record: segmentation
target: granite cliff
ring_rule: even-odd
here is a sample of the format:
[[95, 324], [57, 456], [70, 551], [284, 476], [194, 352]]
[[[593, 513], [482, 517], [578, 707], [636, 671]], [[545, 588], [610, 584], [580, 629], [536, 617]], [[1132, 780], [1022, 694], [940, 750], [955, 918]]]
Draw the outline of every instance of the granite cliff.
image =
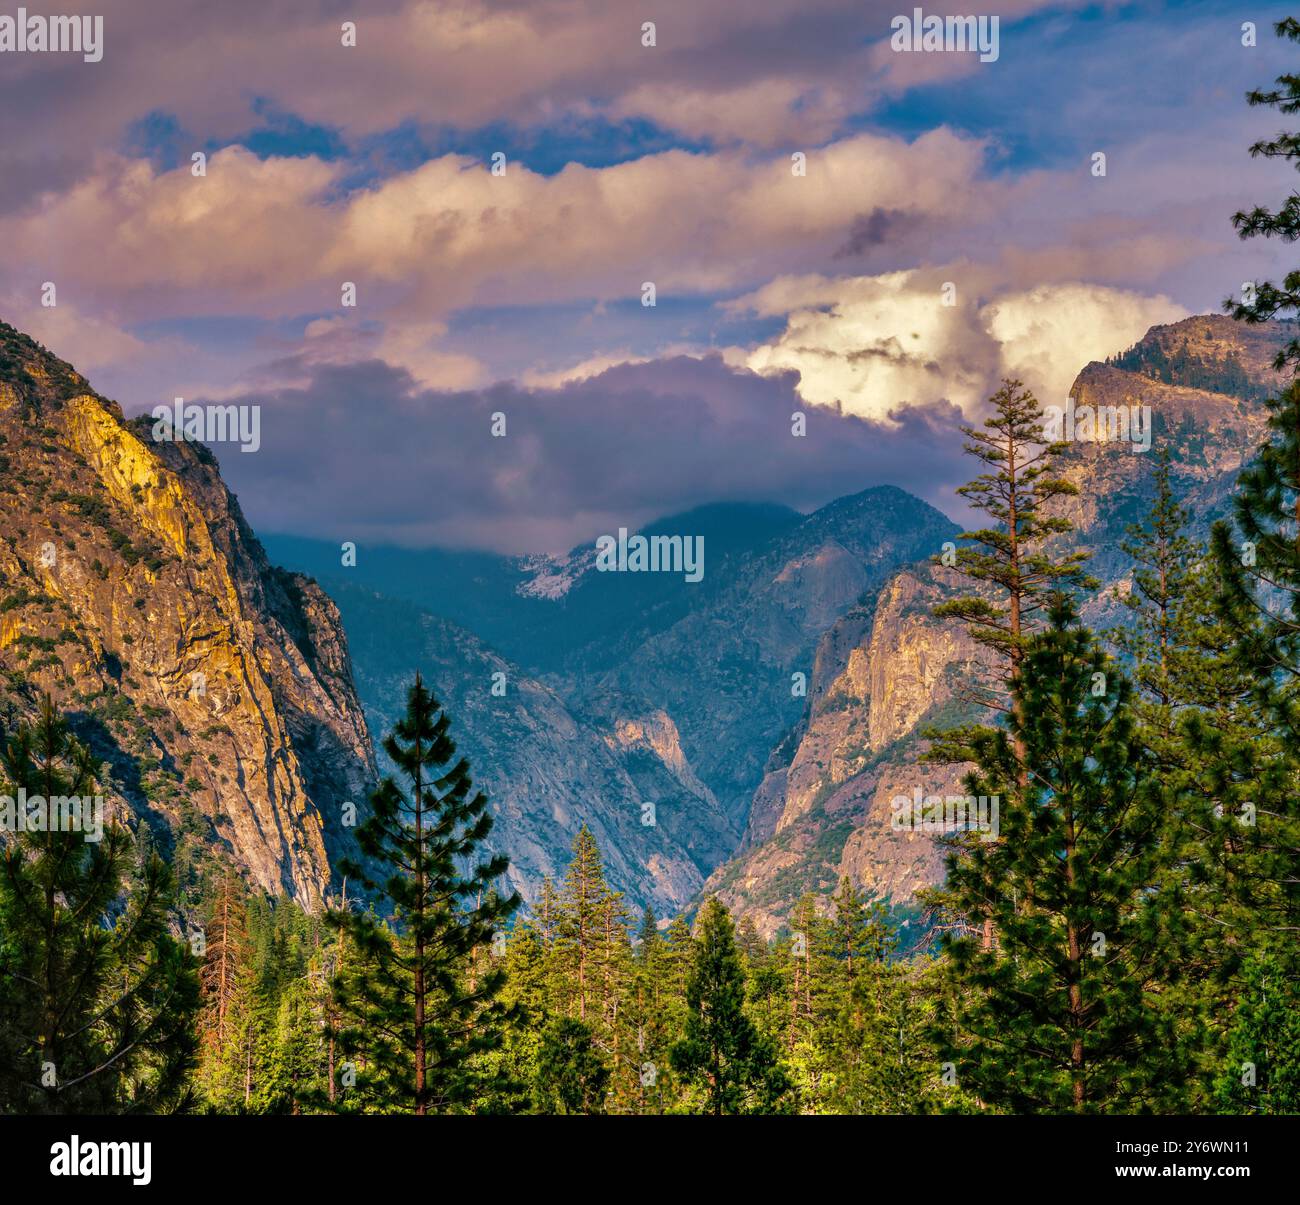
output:
[[116, 404], [98, 395], [76, 371], [10, 327], [0, 324], [0, 661], [7, 723], [29, 714], [47, 692], [106, 767], [101, 779], [112, 810], [143, 822], [163, 846], [174, 846], [181, 835], [228, 852], [254, 885], [314, 907], [330, 887], [332, 856], [353, 844], [343, 804], [364, 804], [376, 767], [354, 686], [346, 640], [336, 607], [312, 580], [273, 567], [221, 480], [213, 456], [200, 444], [154, 440], [152, 419], [126, 421]]

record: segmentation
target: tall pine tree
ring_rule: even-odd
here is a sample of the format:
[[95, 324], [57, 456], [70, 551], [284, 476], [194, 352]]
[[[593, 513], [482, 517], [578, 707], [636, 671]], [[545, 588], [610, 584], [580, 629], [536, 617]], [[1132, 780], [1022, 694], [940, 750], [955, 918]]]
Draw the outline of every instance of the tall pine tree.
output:
[[330, 912], [329, 922], [344, 932], [357, 960], [338, 977], [338, 1003], [345, 1020], [338, 1037], [345, 1050], [365, 1055], [368, 1082], [379, 1109], [423, 1114], [468, 1109], [474, 1098], [473, 1056], [500, 1044], [505, 1010], [496, 1000], [505, 977], [498, 967], [472, 979], [466, 974], [470, 958], [518, 908], [519, 896], [502, 897], [494, 887], [509, 865], [503, 856], [474, 862], [493, 825], [484, 793], [474, 791], [467, 761], [457, 757], [448, 716], [418, 676], [408, 694], [406, 713], [386, 739], [383, 748], [410, 784], [408, 795], [388, 776], [371, 797], [372, 814], [357, 830], [358, 845], [371, 860], [392, 870], [380, 884], [354, 863], [341, 869], [394, 904], [392, 927], [375, 924], [369, 913]]
[[692, 1087], [694, 1111], [711, 1115], [784, 1112], [794, 1108], [792, 1084], [779, 1062], [776, 1046], [764, 1037], [745, 1011], [745, 976], [729, 913], [716, 898], [708, 900], [699, 916], [696, 954], [686, 988], [687, 1017], [684, 1037], [671, 1048], [671, 1065]]

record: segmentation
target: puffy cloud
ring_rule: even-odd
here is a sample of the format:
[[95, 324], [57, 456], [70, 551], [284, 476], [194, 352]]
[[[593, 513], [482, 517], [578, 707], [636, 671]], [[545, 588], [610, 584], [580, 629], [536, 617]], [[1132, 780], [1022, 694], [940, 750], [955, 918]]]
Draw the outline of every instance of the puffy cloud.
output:
[[[1081, 366], [1130, 346], [1153, 325], [1183, 317], [1188, 312], [1163, 296], [1151, 297], [1099, 285], [1072, 283], [1042, 285], [1027, 291], [1002, 291], [990, 302], [964, 293], [965, 282], [989, 287], [990, 270], [957, 265], [948, 269], [914, 270], [866, 278], [833, 279], [819, 276], [779, 279], [733, 304], [765, 315], [786, 314], [786, 327], [777, 338], [752, 350], [746, 361], [757, 373], [799, 373], [799, 396], [818, 405], [839, 405], [849, 412], [880, 420], [901, 406], [948, 402], [973, 416], [1002, 376], [1021, 377], [1046, 405], [1064, 398]], [[945, 286], [954, 285], [953, 304], [945, 304]]]
[[1188, 311], [1164, 296], [1149, 297], [1095, 285], [1073, 284], [1041, 287], [1009, 295], [986, 306], [980, 313], [988, 332], [999, 348], [999, 373], [1020, 378], [1030, 384], [1044, 405], [1063, 405], [1079, 368], [1090, 361], [1103, 359], [1132, 345], [1154, 325], [1176, 321], [1188, 315]]
[[831, 261], [863, 214], [903, 215], [890, 254], [919, 245], [927, 230], [990, 209], [995, 186], [978, 184], [982, 146], [939, 129], [913, 142], [862, 134], [812, 153], [806, 177], [793, 177], [788, 156], [750, 158], [738, 150], [705, 155], [673, 150], [597, 170], [574, 164], [549, 177], [512, 163], [502, 177], [464, 156], [446, 155], [370, 187], [336, 196], [341, 169], [311, 157], [263, 159], [237, 147], [213, 154], [204, 178], [184, 168], [160, 174], [144, 162], [105, 154], [94, 174], [30, 214], [0, 220], [0, 237], [12, 251], [5, 272], [39, 271], [128, 314], [146, 315], [181, 305], [188, 313], [242, 313], [269, 316], [338, 310], [343, 281], [357, 284], [360, 315], [429, 322], [469, 304], [526, 304], [585, 298], [636, 298], [645, 280], [660, 290], [699, 293], [745, 286], [811, 259]]

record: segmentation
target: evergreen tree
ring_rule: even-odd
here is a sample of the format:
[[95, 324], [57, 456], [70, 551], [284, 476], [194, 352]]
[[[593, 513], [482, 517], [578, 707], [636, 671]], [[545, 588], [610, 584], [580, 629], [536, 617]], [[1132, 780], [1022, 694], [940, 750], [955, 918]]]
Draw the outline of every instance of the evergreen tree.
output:
[[470, 981], [466, 963], [518, 907], [518, 895], [502, 898], [493, 885], [507, 870], [507, 859], [499, 856], [474, 865], [473, 858], [493, 827], [485, 795], [474, 791], [466, 759], [456, 760], [449, 718], [418, 676], [408, 695], [406, 714], [384, 742], [385, 751], [410, 783], [409, 797], [387, 776], [371, 797], [372, 816], [358, 828], [357, 839], [363, 854], [392, 870], [381, 886], [354, 864], [343, 864], [343, 871], [393, 902], [394, 929], [374, 924], [368, 915], [333, 910], [328, 921], [345, 933], [358, 959], [338, 980], [338, 1003], [345, 1020], [338, 1037], [345, 1050], [364, 1053], [371, 1087], [382, 1093], [381, 1108], [422, 1114], [466, 1108], [472, 1101], [474, 1084], [469, 1065], [474, 1055], [500, 1044], [505, 1008], [496, 1001], [505, 977], [498, 968]]
[[[980, 592], [938, 605], [935, 616], [963, 620], [972, 638], [991, 649], [1007, 665], [1006, 686], [1013, 687], [1019, 675], [1027, 641], [1055, 593], [1088, 582], [1081, 566], [1087, 555], [1078, 551], [1055, 558], [1045, 548], [1047, 541], [1072, 529], [1069, 520], [1053, 512], [1055, 501], [1077, 494], [1077, 487], [1058, 475], [1057, 461], [1068, 445], [1045, 437], [1042, 406], [1020, 381], [1008, 379], [989, 400], [995, 410], [982, 429], [964, 426], [965, 451], [989, 469], [957, 490], [970, 506], [990, 517], [994, 525], [961, 535], [968, 545], [955, 551], [956, 570], [984, 588]], [[985, 692], [979, 701], [995, 707], [1004, 707], [1000, 691]]]
[[1225, 1065], [1218, 1082], [1215, 1102], [1222, 1113], [1300, 1115], [1300, 988], [1276, 954], [1253, 955], [1245, 968], [1243, 988], [1230, 1031]]
[[[1257, 284], [1251, 296], [1225, 302], [1225, 307], [1237, 319], [1256, 325], [1282, 315], [1300, 313], [1300, 271], [1290, 271], [1279, 286], [1267, 281]], [[1269, 237], [1293, 243], [1300, 235], [1300, 194], [1293, 191], [1277, 211], [1260, 206], [1234, 214], [1233, 223], [1241, 238]], [[1275, 88], [1253, 90], [1246, 95], [1249, 105], [1275, 108], [1288, 116], [1300, 111], [1300, 75], [1289, 73], [1278, 77]], [[1274, 138], [1257, 141], [1249, 150], [1253, 157], [1290, 160], [1295, 165], [1300, 163], [1300, 139], [1295, 132], [1282, 132]], [[1300, 372], [1300, 338], [1292, 338], [1278, 353], [1275, 367]], [[1300, 42], [1300, 22], [1288, 16], [1275, 24], [1276, 35], [1294, 42]]]
[[629, 1021], [634, 1033], [635, 1046], [640, 1063], [635, 1110], [640, 1113], [662, 1113], [676, 1100], [677, 1088], [668, 1057], [671, 1044], [681, 1033], [685, 1016], [684, 1000], [672, 990], [668, 944], [659, 930], [653, 908], [646, 906], [640, 928], [633, 969], [633, 984], [629, 1002]]
[[[0, 1113], [86, 1113], [171, 1110], [188, 1100], [186, 1080], [195, 1053], [194, 1023], [199, 1001], [198, 980], [188, 949], [169, 936], [166, 909], [172, 888], [167, 867], [150, 847], [146, 858], [132, 867], [132, 836], [113, 819], [97, 839], [85, 831], [63, 831], [54, 823], [20, 832], [0, 850], [0, 954], [0, 1029], [5, 1057], [0, 1060]], [[37, 798], [52, 806], [74, 796], [88, 803], [97, 796], [94, 761], [46, 696], [35, 724], [21, 726], [5, 741], [0, 759], [5, 780], [0, 795], [16, 798], [24, 790], [29, 811]]]
[[1121, 547], [1134, 563], [1131, 592], [1123, 599], [1132, 619], [1114, 634], [1116, 645], [1132, 660], [1139, 701], [1148, 699], [1160, 710], [1149, 717], [1152, 727], [1168, 730], [1171, 707], [1175, 704], [1177, 691], [1172, 679], [1178, 636], [1178, 613], [1188, 594], [1194, 567], [1204, 554], [1185, 533], [1187, 517], [1173, 495], [1168, 448], [1163, 447], [1158, 451], [1154, 475], [1155, 499], [1148, 522], [1140, 525], [1130, 525]]
[[483, 1086], [481, 1098], [476, 1104], [476, 1111], [501, 1114], [526, 1112], [534, 1108], [545, 1112], [545, 1103], [535, 1092], [542, 1034], [551, 1018], [548, 982], [547, 950], [542, 938], [542, 931], [535, 919], [524, 919], [515, 924], [508, 938], [503, 966], [505, 980], [500, 999], [511, 1015], [500, 1049], [483, 1056], [484, 1072], [480, 1079]]
[[1170, 958], [1181, 942], [1182, 904], [1161, 875], [1162, 823], [1169, 804], [1145, 753], [1134, 738], [1130, 683], [1076, 622], [1070, 603], [1061, 598], [1051, 610], [1051, 627], [1028, 641], [1009, 730], [991, 731], [974, 742], [978, 769], [967, 781], [968, 793], [1000, 798], [1001, 840], [988, 843], [972, 832], [949, 837], [948, 882], [940, 896], [956, 914], [988, 906], [1000, 940], [991, 948], [963, 935], [944, 936], [957, 984], [958, 1039], [951, 1054], [962, 1087], [990, 1106], [1015, 1113], [1154, 1109], [1170, 1105], [1188, 1069], [1177, 1032], [1158, 998], [1178, 973]]
[[219, 893], [210, 906], [204, 936], [204, 961], [199, 975], [203, 993], [203, 1009], [198, 1021], [203, 1049], [222, 1048], [229, 1036], [229, 1023], [239, 997], [241, 975], [249, 956], [243, 889], [233, 868], [227, 865], [222, 877]]
[[778, 1061], [776, 1049], [760, 1032], [745, 1012], [745, 977], [729, 913], [716, 898], [710, 898], [700, 913], [696, 955], [686, 990], [688, 1010], [685, 1035], [671, 1050], [671, 1064], [694, 1090], [694, 1111], [715, 1115], [784, 1112], [794, 1108], [792, 1084]]
[[[994, 525], [962, 534], [969, 546], [956, 550], [955, 569], [978, 586], [976, 593], [938, 605], [933, 612], [936, 617], [962, 620], [972, 639], [990, 649], [1005, 668], [997, 671], [997, 685], [972, 692], [972, 701], [1000, 711], [1019, 707], [1018, 687], [1027, 641], [1040, 624], [1043, 612], [1062, 591], [1094, 584], [1082, 569], [1087, 553], [1077, 552], [1053, 556], [1047, 543], [1071, 530], [1073, 525], [1053, 507], [1060, 499], [1076, 495], [1078, 488], [1058, 474], [1058, 461], [1068, 445], [1045, 435], [1041, 405], [1019, 380], [1007, 379], [989, 400], [994, 412], [981, 429], [964, 426], [965, 451], [989, 469], [957, 491], [972, 507], [988, 516]], [[974, 743], [987, 739], [988, 730], [976, 725], [965, 725], [946, 732], [928, 733], [936, 739], [926, 759], [955, 765], [973, 760]], [[995, 941], [995, 930], [987, 907], [972, 899], [970, 920], [979, 923], [986, 949]], [[1012, 750], [1024, 760], [1018, 732], [1022, 716], [1012, 726]], [[1018, 781], [1023, 788], [1027, 774], [1022, 765]]]
[[549, 1112], [568, 1114], [596, 1114], [604, 1112], [604, 1103], [610, 1080], [610, 1069], [607, 1061], [598, 1050], [591, 1027], [576, 1017], [561, 1016], [554, 1019], [543, 1032], [538, 1059], [538, 1081], [542, 1099], [547, 1103]]
[[573, 857], [566, 874], [563, 891], [559, 899], [556, 927], [556, 944], [561, 960], [567, 964], [573, 991], [568, 1008], [581, 1020], [587, 1021], [589, 1006], [600, 998], [606, 937], [607, 910], [610, 896], [597, 843], [584, 824], [573, 841]]
[[1131, 618], [1112, 640], [1129, 659], [1137, 688], [1133, 705], [1136, 734], [1171, 802], [1162, 830], [1162, 874], [1180, 897], [1187, 924], [1183, 945], [1166, 953], [1182, 966], [1182, 983], [1161, 997], [1194, 1052], [1195, 1065], [1183, 1103], [1188, 1109], [1207, 1107], [1225, 1057], [1226, 1021], [1243, 987], [1240, 977], [1242, 957], [1258, 939], [1249, 858], [1249, 819], [1260, 787], [1284, 769], [1283, 750], [1256, 703], [1257, 674], [1241, 661], [1237, 631], [1254, 621], [1240, 606], [1232, 624], [1224, 621], [1221, 584], [1204, 546], [1186, 537], [1186, 512], [1174, 502], [1167, 455], [1156, 465], [1156, 499], [1149, 523], [1131, 528], [1125, 548], [1135, 560], [1134, 587], [1127, 600]]

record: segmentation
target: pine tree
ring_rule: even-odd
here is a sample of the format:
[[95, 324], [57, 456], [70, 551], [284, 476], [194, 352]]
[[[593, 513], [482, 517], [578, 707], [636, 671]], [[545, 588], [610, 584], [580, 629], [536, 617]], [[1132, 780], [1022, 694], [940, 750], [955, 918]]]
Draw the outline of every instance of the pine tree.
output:
[[[20, 832], [0, 852], [0, 974], [4, 1058], [0, 1062], [0, 1113], [89, 1113], [175, 1109], [188, 1099], [186, 1080], [195, 1052], [194, 1022], [199, 1000], [198, 980], [188, 949], [169, 936], [166, 909], [172, 887], [167, 867], [151, 848], [145, 860], [132, 866], [132, 836], [114, 819], [104, 827], [99, 841], [85, 831], [63, 831], [56, 825]], [[96, 769], [89, 750], [74, 738], [47, 696], [34, 725], [21, 725], [4, 744], [0, 757], [6, 782], [0, 793], [14, 800], [24, 790], [29, 812], [34, 801], [77, 797], [88, 802], [97, 796]]]
[[267, 1045], [265, 1079], [259, 1111], [297, 1114], [303, 1111], [304, 1104], [320, 1100], [324, 1084], [324, 1061], [319, 1022], [314, 1009], [308, 979], [304, 976], [292, 979], [279, 995]]
[[200, 1055], [199, 1080], [207, 1106], [223, 1113], [251, 1106], [251, 1070], [245, 1058], [253, 1012], [258, 1008], [252, 946], [248, 931], [246, 894], [236, 873], [227, 865], [216, 896], [209, 905], [205, 939], [205, 960], [199, 974], [203, 992], [203, 1006], [199, 1018]]
[[1246, 846], [1238, 864], [1248, 886], [1248, 900], [1258, 929], [1273, 934], [1279, 949], [1295, 945], [1284, 936], [1300, 927], [1300, 765], [1295, 752], [1300, 738], [1300, 535], [1300, 384], [1292, 384], [1270, 408], [1273, 437], [1239, 479], [1236, 501], [1236, 533], [1225, 522], [1214, 525], [1212, 547], [1219, 580], [1218, 608], [1222, 621], [1232, 629], [1237, 664], [1252, 680], [1252, 703], [1269, 728], [1268, 743], [1222, 740], [1218, 747], [1221, 762], [1248, 771], [1246, 798], [1230, 810], [1227, 823], [1243, 826], [1232, 837]]
[[1174, 498], [1168, 448], [1160, 447], [1154, 473], [1155, 499], [1148, 522], [1129, 526], [1121, 548], [1133, 561], [1132, 590], [1124, 600], [1133, 622], [1123, 625], [1113, 636], [1118, 647], [1132, 660], [1139, 699], [1148, 699], [1160, 710], [1149, 717], [1153, 728], [1169, 729], [1170, 710], [1176, 702], [1176, 687], [1171, 680], [1178, 637], [1178, 613], [1189, 592], [1193, 569], [1205, 554], [1185, 533], [1187, 515]]
[[685, 1017], [684, 1001], [672, 991], [668, 944], [659, 930], [654, 910], [648, 906], [644, 910], [635, 955], [628, 1015], [640, 1064], [635, 1109], [639, 1113], [663, 1113], [677, 1098], [677, 1087], [668, 1059], [671, 1044], [681, 1035]]
[[950, 1054], [961, 1086], [989, 1106], [1015, 1113], [1152, 1109], [1169, 1104], [1188, 1070], [1175, 1027], [1158, 998], [1178, 973], [1169, 954], [1181, 944], [1182, 904], [1161, 875], [1162, 825], [1169, 803], [1134, 735], [1130, 682], [1076, 621], [1071, 605], [1062, 598], [1051, 608], [1051, 627], [1028, 641], [1009, 730], [990, 732], [974, 742], [978, 769], [967, 781], [968, 793], [999, 798], [1001, 840], [988, 843], [972, 832], [949, 837], [948, 882], [941, 895], [956, 913], [988, 906], [1000, 939], [992, 949], [964, 935], [944, 937], [958, 989], [958, 1038]]
[[[964, 426], [965, 451], [990, 469], [956, 491], [973, 507], [993, 520], [993, 526], [965, 533], [960, 538], [970, 545], [955, 551], [955, 569], [986, 590], [938, 605], [935, 617], [963, 620], [972, 638], [990, 648], [1006, 665], [1006, 688], [1015, 687], [1025, 653], [1025, 644], [1052, 598], [1060, 590], [1088, 582], [1082, 566], [1087, 554], [1078, 551], [1055, 558], [1044, 548], [1047, 541], [1072, 529], [1069, 520], [1052, 511], [1055, 501], [1077, 494], [1077, 487], [1058, 475], [1057, 461], [1068, 445], [1045, 438], [1042, 407], [1020, 381], [1008, 379], [989, 400], [995, 410], [982, 429]], [[990, 706], [1003, 707], [1001, 691], [985, 692], [980, 701]]]
[[481, 1056], [484, 1068], [480, 1098], [475, 1105], [475, 1112], [499, 1114], [523, 1113], [535, 1109], [544, 1111], [546, 1101], [538, 1096], [537, 1089], [542, 1034], [553, 1017], [550, 1007], [548, 957], [540, 926], [534, 917], [516, 922], [508, 937], [503, 966], [505, 981], [500, 998], [511, 1014], [500, 1049]]
[[204, 1002], [199, 1024], [204, 1045], [220, 1048], [227, 1039], [230, 1014], [238, 997], [241, 968], [248, 962], [248, 944], [242, 887], [233, 868], [228, 865], [224, 871], [218, 896], [211, 906], [205, 933], [205, 958], [200, 974]]
[[745, 961], [747, 970], [751, 971], [762, 965], [768, 954], [768, 946], [758, 931], [756, 924], [752, 915], [745, 913], [737, 927], [737, 942]]
[[[1236, 319], [1255, 324], [1265, 322], [1284, 314], [1300, 312], [1300, 270], [1287, 273], [1280, 286], [1265, 281], [1256, 285], [1251, 296], [1225, 301], [1225, 307]], [[1234, 214], [1233, 223], [1241, 238], [1275, 237], [1291, 243], [1300, 237], [1300, 194], [1293, 192], [1280, 209], [1273, 211], [1261, 206]], [[1288, 116], [1300, 111], [1300, 76], [1289, 73], [1278, 78], [1273, 89], [1251, 91], [1247, 96], [1249, 105], [1271, 107]], [[1249, 150], [1253, 157], [1300, 161], [1300, 140], [1294, 132], [1282, 132], [1274, 138], [1258, 141]], [[1279, 351], [1275, 363], [1279, 371], [1290, 367], [1300, 373], [1300, 338], [1293, 338]], [[1275, 24], [1276, 35], [1300, 43], [1300, 22], [1288, 16]]]
[[784, 1112], [794, 1108], [792, 1084], [779, 1062], [776, 1049], [759, 1031], [745, 1011], [745, 977], [729, 913], [716, 898], [709, 899], [700, 913], [695, 961], [687, 984], [687, 1018], [685, 1036], [671, 1049], [671, 1066], [694, 1088], [694, 1111], [715, 1115]]
[[568, 869], [559, 903], [556, 931], [557, 948], [563, 961], [568, 964], [573, 993], [569, 1003], [573, 1014], [581, 1020], [587, 1020], [589, 1006], [600, 998], [608, 901], [610, 896], [597, 843], [584, 824], [573, 841], [573, 858]]
[[[955, 569], [980, 587], [977, 593], [936, 606], [934, 617], [961, 619], [972, 639], [990, 649], [1003, 664], [995, 686], [971, 692], [972, 701], [996, 710], [1015, 710], [1026, 642], [1039, 626], [1044, 611], [1063, 590], [1094, 584], [1081, 568], [1088, 555], [1079, 551], [1054, 557], [1047, 549], [1048, 542], [1072, 530], [1072, 523], [1053, 509], [1058, 500], [1076, 495], [1078, 488], [1058, 474], [1058, 461], [1068, 445], [1046, 437], [1042, 420], [1045, 415], [1035, 396], [1018, 380], [1007, 379], [989, 400], [995, 410], [983, 428], [964, 427], [965, 451], [990, 469], [956, 491], [974, 508], [988, 516], [994, 525], [962, 534], [970, 546], [956, 550]], [[967, 724], [946, 732], [930, 732], [935, 741], [926, 759], [955, 765], [972, 761], [974, 743], [987, 737], [987, 729]], [[986, 907], [973, 900], [970, 920], [979, 922], [986, 949], [995, 941], [995, 930]], [[1012, 750], [1023, 757], [1019, 735], [1012, 735]], [[1019, 784], [1026, 783], [1023, 767]]]
[[610, 1066], [598, 1048], [591, 1027], [576, 1017], [561, 1016], [554, 1019], [543, 1032], [538, 1060], [538, 1080], [541, 1094], [549, 1112], [568, 1114], [598, 1114], [603, 1112], [610, 1079]]
[[338, 1040], [346, 1050], [364, 1053], [371, 1088], [381, 1092], [381, 1108], [422, 1114], [462, 1109], [471, 1103], [474, 1086], [469, 1066], [474, 1055], [499, 1045], [505, 1009], [495, 999], [503, 986], [504, 974], [496, 968], [470, 982], [466, 963], [519, 906], [517, 894], [504, 899], [493, 886], [508, 868], [504, 856], [473, 863], [492, 826], [485, 795], [474, 791], [466, 759], [456, 760], [449, 718], [418, 676], [408, 695], [406, 713], [383, 743], [386, 752], [411, 785], [408, 797], [389, 776], [371, 796], [372, 814], [356, 831], [362, 853], [392, 871], [381, 886], [354, 864], [343, 863], [342, 870], [394, 903], [393, 929], [374, 924], [367, 913], [329, 912], [327, 920], [345, 933], [358, 961], [338, 979], [338, 1002], [345, 1021]]
[[1242, 663], [1237, 632], [1255, 621], [1240, 605], [1232, 623], [1224, 622], [1221, 584], [1204, 546], [1185, 535], [1186, 512], [1174, 502], [1166, 456], [1156, 464], [1156, 499], [1149, 523], [1132, 528], [1125, 548], [1135, 560], [1134, 589], [1127, 599], [1131, 617], [1112, 640], [1129, 657], [1137, 689], [1133, 704], [1136, 734], [1171, 802], [1163, 827], [1162, 874], [1176, 887], [1188, 924], [1183, 945], [1166, 953], [1179, 959], [1184, 981], [1162, 998], [1194, 1050], [1196, 1069], [1184, 1103], [1188, 1109], [1207, 1107], [1226, 1054], [1226, 1021], [1244, 987], [1240, 979], [1242, 959], [1258, 938], [1250, 871], [1248, 819], [1258, 792], [1286, 765], [1283, 750], [1256, 703], [1257, 674]]
[[680, 1001], [685, 1002], [688, 982], [695, 959], [696, 942], [689, 923], [684, 915], [678, 915], [670, 923], [666, 931], [666, 956], [669, 990]]
[[1229, 1035], [1228, 1048], [1217, 1087], [1215, 1102], [1220, 1112], [1234, 1114], [1297, 1115], [1300, 1111], [1300, 988], [1275, 953], [1254, 954], [1246, 964], [1243, 986]]

